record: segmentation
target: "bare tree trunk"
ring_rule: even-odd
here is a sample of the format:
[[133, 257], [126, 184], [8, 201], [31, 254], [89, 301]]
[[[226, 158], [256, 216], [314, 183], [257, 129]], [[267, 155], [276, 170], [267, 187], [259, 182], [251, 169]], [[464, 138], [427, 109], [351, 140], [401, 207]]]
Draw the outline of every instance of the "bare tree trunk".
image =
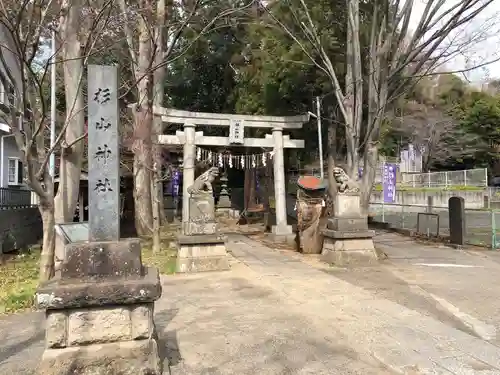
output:
[[[152, 62], [152, 44], [149, 26], [150, 17], [145, 16], [139, 17], [139, 36], [138, 61], [135, 76], [138, 83], [137, 85], [138, 97], [134, 122], [134, 161], [133, 166], [134, 172], [134, 198], [136, 231], [140, 235], [152, 234], [153, 225], [151, 181], [152, 181], [152, 130], [153, 124], [152, 101], [152, 93], [153, 79], [150, 69]], [[150, 15], [152, 4], [151, 0], [141, 2], [141, 8]]]
[[244, 201], [244, 209], [245, 209], [249, 207], [249, 195], [250, 191], [249, 182], [249, 171], [246, 169], [245, 168], [244, 175], [244, 187], [243, 191]]
[[[46, 281], [53, 277], [55, 272], [55, 241], [56, 237], [55, 228], [54, 203], [54, 187], [52, 176], [49, 175], [47, 167], [40, 169], [40, 167], [48, 155], [45, 143], [45, 135], [43, 131], [38, 131], [33, 135], [31, 126], [27, 126], [23, 136], [18, 129], [13, 127], [17, 144], [20, 150], [23, 150], [24, 144], [24, 135], [29, 139], [34, 137], [36, 141], [36, 148], [31, 148], [29, 152], [24, 151], [24, 161], [26, 166], [27, 176], [27, 181], [30, 186], [37, 195], [39, 202], [39, 209], [42, 219], [43, 233], [42, 248], [39, 269], [39, 279], [41, 282]], [[33, 116], [31, 125], [36, 129], [40, 130], [43, 126], [42, 110], [36, 106], [33, 112]], [[36, 103], [36, 95], [33, 85], [28, 85], [26, 91], [30, 98], [30, 103]], [[40, 173], [41, 179], [36, 175]]]
[[352, 24], [350, 21], [351, 9], [350, 2], [357, 0], [347, 0], [348, 10], [348, 17], [346, 51], [346, 64], [345, 87], [345, 99], [344, 103], [346, 116], [345, 134], [347, 153], [346, 168], [347, 166], [347, 174], [351, 177], [351, 172], [355, 167], [356, 162], [354, 159], [357, 152], [355, 143], [354, 126], [353, 120], [354, 118], [354, 91], [355, 93], [353, 70], [354, 61], [353, 50], [353, 31]]
[[363, 88], [361, 52], [359, 36], [359, 0], [347, 0], [347, 14], [348, 18], [347, 27], [347, 39], [346, 43], [347, 47], [346, 63], [345, 98], [343, 103], [345, 111], [345, 123], [347, 155], [347, 172], [349, 176], [354, 177], [359, 166], [359, 150], [363, 103]]
[[[157, 67], [154, 72], [153, 105], [159, 107], [164, 106], [164, 88], [166, 73], [166, 65], [162, 64], [165, 52], [164, 49], [165, 42], [163, 37], [165, 32], [166, 12], [166, 0], [158, 0], [156, 20], [156, 42], [155, 65]], [[162, 166], [164, 161], [162, 157], [162, 147], [156, 144], [154, 146], [154, 160], [158, 167], [154, 172], [155, 177], [159, 182], [153, 191], [158, 198], [157, 203], [153, 208], [153, 215], [157, 210], [161, 225], [166, 222], [162, 184], [164, 179], [162, 175]], [[154, 117], [154, 134], [159, 135], [163, 133], [163, 122], [160, 116]]]
[[82, 7], [78, 5], [72, 5], [61, 19], [62, 53], [66, 103], [67, 107], [66, 114], [66, 121], [68, 125], [66, 129], [64, 139], [61, 145], [63, 156], [60, 161], [60, 174], [62, 178], [60, 182], [55, 204], [56, 221], [63, 217], [67, 220], [72, 219], [75, 211], [79, 195], [80, 178], [84, 145], [78, 140], [84, 135], [85, 112], [83, 96], [83, 61], [81, 51], [81, 42], [78, 37], [82, 32], [80, 23]]
[[335, 197], [337, 193], [337, 186], [334, 178], [333, 177], [333, 172], [336, 165], [337, 145], [337, 130], [336, 125], [332, 120], [328, 128], [328, 146], [327, 167], [328, 189], [328, 193], [326, 201], [326, 216], [333, 216], [334, 210], [334, 203]]
[[136, 113], [135, 123], [136, 133], [139, 132], [147, 134], [141, 139], [135, 139], [136, 147], [134, 154], [133, 170], [134, 176], [134, 196], [135, 218], [136, 230], [139, 235], [144, 235], [151, 234], [152, 230], [151, 175], [151, 169], [150, 171], [152, 157], [151, 144], [151, 130], [152, 116], [149, 109], [145, 106], [140, 109], [140, 113]]
[[[153, 223], [153, 244], [152, 249], [153, 253], [158, 253], [161, 249], [161, 227], [160, 210], [159, 199], [161, 190], [161, 181], [154, 176], [153, 175], [152, 182], [152, 190], [153, 194], [152, 199], [153, 219], [152, 217]], [[158, 167], [159, 168], [156, 162], [154, 170], [157, 171]]]
[[251, 205], [255, 207], [258, 198], [256, 192], [257, 194], [256, 187], [256, 179], [257, 173], [256, 169], [252, 168], [250, 171], [250, 185], [249, 200]]
[[[81, 51], [81, 41], [79, 37], [82, 33], [81, 20], [82, 6], [77, 2], [73, 3], [69, 0], [62, 7], [66, 9], [62, 13], [60, 24], [61, 29], [63, 69], [65, 86], [66, 112], [66, 121], [67, 125], [61, 147], [61, 153], [59, 171], [60, 181], [54, 204], [55, 223], [72, 222], [79, 195], [80, 181], [83, 153], [83, 142], [78, 141], [84, 133], [84, 127], [85, 117], [82, 85], [83, 73], [83, 61]], [[55, 256], [62, 260], [63, 254], [62, 243], [56, 240]]]
[[53, 277], [54, 273], [54, 259], [55, 237], [55, 230], [54, 209], [51, 205], [40, 203], [39, 210], [42, 218], [43, 230], [42, 250], [39, 268], [39, 278], [40, 282], [46, 281]]
[[369, 203], [372, 190], [376, 175], [376, 167], [378, 160], [378, 147], [376, 142], [371, 142], [365, 147], [364, 162], [363, 177], [361, 183], [361, 208], [362, 212], [367, 213], [369, 208]]
[[255, 195], [255, 170], [253, 169], [246, 169], [245, 172], [244, 188], [245, 200], [245, 208], [255, 207], [256, 198]]
[[[161, 224], [166, 222], [162, 186], [163, 185], [162, 166], [163, 162], [162, 153], [162, 147], [155, 142], [153, 145], [153, 160], [154, 166], [152, 174], [152, 209], [153, 231], [153, 253], [158, 253], [161, 249], [161, 237], [160, 239]], [[163, 62], [164, 48], [163, 34], [164, 30], [166, 5], [164, 0], [158, 0], [155, 30], [156, 37], [155, 48], [155, 66], [159, 66], [153, 73], [154, 82], [153, 83], [153, 105], [159, 107], [163, 106], [164, 94], [165, 66], [161, 63]], [[155, 138], [163, 132], [163, 123], [160, 116], [155, 116], [153, 120], [153, 135]]]
[[270, 212], [270, 195], [273, 190], [272, 185], [273, 181], [272, 180], [272, 175], [271, 171], [272, 169], [272, 165], [271, 163], [267, 163], [265, 167], [263, 169], [261, 184], [262, 196], [263, 201], [262, 202], [264, 206], [266, 212]]
[[333, 173], [335, 166], [335, 158], [337, 150], [336, 144], [337, 140], [336, 131], [336, 123], [331, 122], [328, 128], [328, 148], [327, 167], [328, 187], [328, 191], [329, 195], [333, 200], [336, 194], [337, 188], [335, 181], [333, 177]]

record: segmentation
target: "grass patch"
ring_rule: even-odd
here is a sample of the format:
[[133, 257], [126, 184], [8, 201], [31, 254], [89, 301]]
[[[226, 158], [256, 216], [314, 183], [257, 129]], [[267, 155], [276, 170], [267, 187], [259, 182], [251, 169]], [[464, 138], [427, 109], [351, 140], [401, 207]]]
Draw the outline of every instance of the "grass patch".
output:
[[26, 251], [18, 255], [13, 255], [7, 259], [6, 263], [0, 266], [0, 314], [12, 313], [30, 309], [33, 305], [35, 292], [38, 285], [40, 250], [39, 248], [34, 248], [30, 251]]
[[[33, 306], [35, 293], [38, 286], [40, 253], [41, 251], [38, 245], [29, 250], [16, 255], [5, 254], [5, 263], [0, 265], [0, 315], [13, 313], [31, 309]], [[166, 228], [162, 234], [162, 250], [158, 253], [153, 255], [150, 238], [143, 241], [142, 254], [143, 263], [158, 268], [161, 274], [171, 274], [175, 273], [176, 263], [176, 250], [169, 247], [170, 243], [173, 239], [173, 230]]]
[[174, 239], [175, 231], [175, 227], [167, 225], [161, 229], [162, 231], [160, 236], [161, 240], [161, 249], [158, 253], [154, 254], [152, 250], [152, 242], [151, 238], [142, 238], [142, 258], [143, 264], [158, 268], [159, 272], [162, 274], [170, 275], [175, 273], [176, 265], [176, 250], [169, 245]]
[[160, 274], [164, 274], [169, 275], [175, 273], [176, 265], [176, 250], [171, 249], [167, 246], [163, 245], [161, 251], [156, 254], [153, 253], [150, 240], [143, 245], [142, 250], [142, 260], [144, 265], [152, 266], [158, 268]]

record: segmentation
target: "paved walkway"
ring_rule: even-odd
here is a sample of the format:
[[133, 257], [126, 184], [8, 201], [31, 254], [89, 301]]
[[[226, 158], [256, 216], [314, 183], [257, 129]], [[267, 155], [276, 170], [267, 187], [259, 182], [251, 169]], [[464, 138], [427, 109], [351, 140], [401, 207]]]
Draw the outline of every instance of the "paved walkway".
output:
[[359, 353], [373, 356], [399, 373], [466, 374], [500, 374], [500, 348], [470, 335], [428, 315], [377, 295], [357, 286], [309, 266], [277, 252], [269, 252], [250, 240], [240, 238], [234, 254], [245, 262], [265, 279], [275, 289], [299, 306], [314, 324], [324, 331], [337, 332], [338, 337], [343, 337], [346, 346], [353, 348]]
[[[426, 246], [420, 245], [407, 238], [392, 234], [382, 234], [377, 237], [378, 246], [389, 254], [390, 261], [383, 267], [378, 270], [383, 276], [397, 281], [391, 282], [396, 286], [404, 284], [415, 294], [427, 299], [431, 299], [438, 310], [461, 321], [466, 327], [461, 329], [471, 331], [477, 336], [496, 344], [500, 345], [500, 277], [500, 252], [488, 250], [479, 251], [457, 250], [442, 246]], [[360, 277], [355, 283], [366, 288], [382, 283], [373, 283], [374, 278], [383, 279], [382, 275], [370, 275], [370, 272], [364, 272], [364, 283]], [[354, 277], [354, 271], [347, 277]]]
[[[217, 374], [392, 374], [500, 374], [500, 348], [484, 339], [454, 315], [441, 309], [431, 310], [436, 303], [430, 302], [428, 294], [412, 293], [416, 286], [405, 279], [415, 278], [415, 269], [432, 269], [432, 267], [414, 265], [426, 261], [436, 248], [419, 246], [412, 251], [397, 245], [391, 261], [372, 268], [344, 270], [323, 266], [314, 258], [270, 249], [242, 235], [230, 235], [229, 248], [234, 256], [231, 272], [163, 277], [163, 295], [156, 305], [156, 320], [162, 345], [170, 362], [172, 375]], [[31, 313], [0, 320], [0, 374], [31, 374], [43, 350], [42, 313]], [[477, 256], [471, 264], [500, 266], [486, 257]], [[386, 253], [395, 238], [387, 237]], [[405, 251], [419, 254], [412, 260]], [[384, 247], [384, 236], [378, 239]], [[397, 275], [396, 268], [404, 277]]]

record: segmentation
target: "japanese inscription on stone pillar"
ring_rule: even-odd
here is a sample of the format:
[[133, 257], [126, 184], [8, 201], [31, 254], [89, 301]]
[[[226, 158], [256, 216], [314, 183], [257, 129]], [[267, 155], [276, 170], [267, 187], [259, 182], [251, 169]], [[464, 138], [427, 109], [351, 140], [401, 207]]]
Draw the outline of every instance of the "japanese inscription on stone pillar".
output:
[[119, 161], [119, 143], [118, 124], [119, 116], [117, 95], [118, 85], [118, 79], [117, 66], [88, 65], [88, 157], [89, 169], [88, 173], [89, 205], [89, 241], [118, 241], [120, 237], [120, 184]]

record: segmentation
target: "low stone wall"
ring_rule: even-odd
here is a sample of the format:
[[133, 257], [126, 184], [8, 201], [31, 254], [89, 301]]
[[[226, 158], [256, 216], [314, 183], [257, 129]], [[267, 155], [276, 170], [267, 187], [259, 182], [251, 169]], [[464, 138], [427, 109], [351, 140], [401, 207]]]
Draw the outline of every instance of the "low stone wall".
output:
[[0, 251], [4, 253], [8, 252], [38, 243], [38, 241], [43, 237], [43, 228], [41, 216], [37, 207], [29, 207], [25, 208], [16, 208], [0, 210]]
[[[397, 191], [394, 205], [415, 206], [426, 206], [430, 204], [434, 207], [444, 208], [448, 208], [448, 200], [453, 196], [463, 197], [465, 201], [465, 208], [470, 209], [480, 209], [485, 208], [485, 197], [489, 193], [485, 190], [459, 190], [455, 191], [447, 190], [441, 191]], [[370, 201], [373, 205], [378, 203], [382, 204], [383, 200], [383, 192], [373, 190]]]

